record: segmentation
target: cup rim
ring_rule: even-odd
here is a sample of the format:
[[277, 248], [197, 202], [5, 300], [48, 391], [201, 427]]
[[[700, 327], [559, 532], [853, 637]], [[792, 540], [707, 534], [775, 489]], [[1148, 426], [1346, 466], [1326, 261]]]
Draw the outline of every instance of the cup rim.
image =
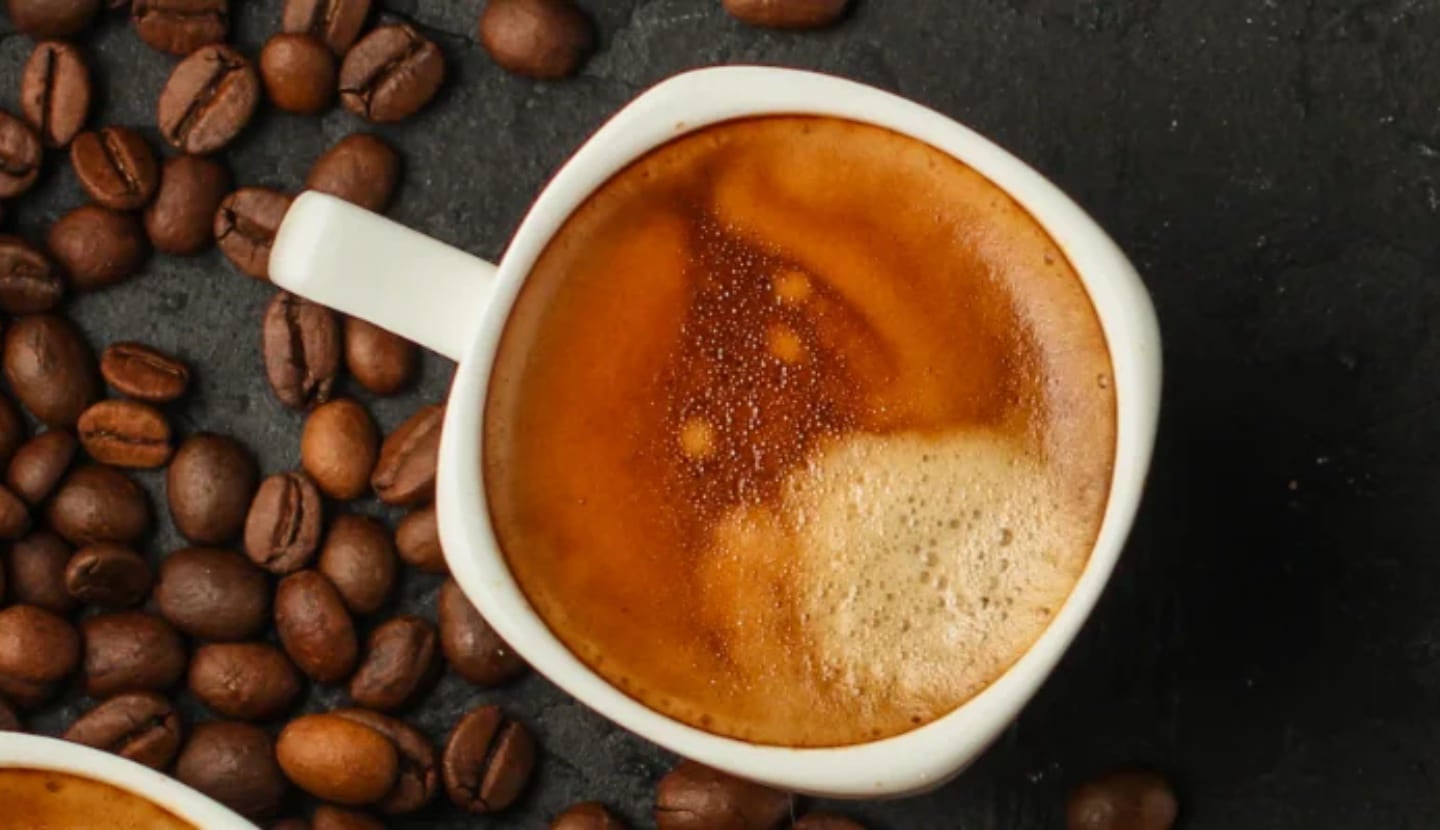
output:
[[255, 826], [209, 797], [171, 777], [111, 753], [55, 738], [21, 733], [0, 733], [0, 769], [28, 769], [61, 773], [110, 785], [153, 803], [195, 826], [207, 830], [255, 830]]
[[[1137, 509], [1154, 442], [1160, 392], [1160, 341], [1152, 304], [1133, 266], [1106, 233], [1056, 186], [1011, 154], [949, 117], [894, 94], [842, 78], [793, 69], [737, 66], [693, 70], [665, 80], [630, 102], [588, 139], [546, 185], [516, 232], [498, 269], [495, 291], [456, 374], [443, 432], [437, 491], [441, 533], [453, 576], [499, 634], [551, 681], [610, 720], [674, 752], [713, 767], [798, 792], [843, 797], [899, 796], [929, 789], [957, 774], [1001, 733], [1047, 677], [1092, 610], [1115, 565]], [[1110, 350], [1117, 404], [1116, 445], [1110, 491], [1101, 528], [1086, 565], [1064, 605], [1029, 649], [998, 680], [951, 712], [914, 730], [876, 741], [836, 747], [800, 748], [753, 744], [699, 730], [649, 708], [609, 684], [568, 649], [535, 612], [512, 576], [491, 526], [481, 463], [484, 405], [500, 337], [522, 282], [554, 233], [587, 196], [635, 158], [688, 132], [739, 118], [784, 114], [829, 116], [877, 125], [922, 140], [979, 171], [1027, 209], [1065, 252], [1090, 295]]]

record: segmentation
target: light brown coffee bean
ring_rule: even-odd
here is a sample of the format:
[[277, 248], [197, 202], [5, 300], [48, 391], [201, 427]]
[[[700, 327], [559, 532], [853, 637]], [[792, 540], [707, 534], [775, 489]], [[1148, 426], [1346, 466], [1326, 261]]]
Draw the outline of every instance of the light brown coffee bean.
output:
[[550, 830], [626, 830], [625, 825], [602, 805], [596, 802], [587, 802], [573, 806], [557, 817], [550, 825]]
[[156, 251], [174, 255], [192, 255], [207, 249], [214, 242], [214, 218], [222, 202], [232, 189], [229, 171], [221, 161], [192, 155], [179, 155], [168, 159], [162, 167], [159, 187], [154, 199], [144, 212], [143, 221], [148, 236]]
[[72, 625], [61, 617], [38, 607], [27, 605], [15, 605], [0, 611], [0, 695], [23, 709], [35, 708], [49, 699], [62, 680], [75, 671], [80, 661], [81, 639]]
[[0, 198], [13, 198], [31, 189], [38, 179], [43, 158], [43, 148], [40, 136], [30, 125], [10, 113], [0, 110]]
[[311, 569], [289, 575], [281, 581], [277, 589], [274, 606], [275, 623], [280, 640], [287, 654], [304, 673], [318, 682], [334, 684], [344, 681], [355, 668], [359, 650], [354, 624], [338, 592], [324, 575]]
[[52, 314], [34, 314], [15, 319], [4, 335], [4, 371], [12, 389], [22, 405], [36, 418], [50, 426], [73, 427], [82, 412], [99, 397], [99, 383], [93, 351], [75, 326], [68, 319]]
[[447, 741], [442, 761], [445, 788], [453, 804], [470, 812], [486, 813], [505, 809], [519, 797], [529, 779], [536, 760], [536, 748], [530, 733], [523, 725], [504, 716], [498, 706], [481, 706], [468, 713], [458, 722]]
[[309, 830], [385, 830], [384, 824], [377, 819], [363, 813], [323, 804], [315, 810]]
[[67, 591], [80, 603], [97, 605], [109, 609], [125, 608], [139, 604], [150, 590], [153, 578], [149, 564], [138, 554], [128, 548], [111, 543], [101, 543], [80, 548], [72, 557], [67, 566], [65, 577]]
[[394, 586], [397, 568], [396, 555], [389, 533], [381, 523], [369, 517], [356, 514], [347, 514], [336, 518], [329, 531], [320, 552], [317, 569], [331, 581], [351, 612], [361, 615], [375, 613], [383, 607]]
[[365, 709], [349, 708], [334, 711], [336, 716], [360, 723], [385, 736], [395, 747], [399, 767], [395, 785], [375, 806], [377, 810], [388, 815], [411, 813], [422, 808], [432, 801], [439, 786], [439, 771], [434, 748], [424, 734], [400, 720]]
[[61, 737], [65, 740], [110, 752], [153, 769], [164, 770], [176, 756], [182, 739], [182, 727], [179, 713], [167, 698], [156, 693], [141, 692], [118, 695], [99, 704], [77, 719]]
[[53, 309], [62, 299], [65, 288], [63, 276], [47, 255], [21, 237], [3, 234], [0, 238], [0, 310], [16, 315], [37, 313]]
[[428, 500], [433, 494], [444, 410], [443, 406], [431, 405], [420, 409], [388, 435], [382, 445], [371, 481], [376, 494], [385, 503], [408, 506]]
[[390, 200], [398, 181], [400, 169], [400, 158], [397, 152], [381, 138], [367, 133], [352, 133], [339, 141], [316, 160], [306, 179], [305, 188], [333, 195], [375, 212], [383, 210]]
[[723, 0], [724, 7], [729, 14], [747, 25], [772, 28], [799, 29], [823, 28], [834, 24], [843, 18], [849, 0]]
[[224, 255], [242, 272], [261, 280], [269, 280], [269, 258], [275, 235], [289, 208], [292, 200], [289, 195], [269, 188], [244, 187], [224, 198], [215, 214], [213, 230], [216, 242]]
[[188, 689], [206, 706], [223, 717], [248, 721], [265, 721], [280, 717], [294, 705], [302, 690], [302, 680], [299, 672], [281, 650], [267, 643], [226, 643], [202, 646], [193, 654], [188, 673]]
[[296, 786], [318, 798], [344, 805], [363, 805], [375, 803], [391, 791], [397, 778], [399, 764], [395, 746], [386, 736], [364, 724], [332, 713], [303, 716], [289, 723], [280, 734], [277, 743], [277, 755], [282, 771]]
[[49, 525], [73, 544], [83, 545], [101, 542], [134, 543], [144, 532], [150, 523], [150, 508], [144, 492], [133, 480], [117, 469], [96, 464], [87, 464], [74, 469], [63, 481], [48, 507], [46, 515]]
[[202, 544], [220, 544], [236, 536], [244, 526], [249, 507], [257, 487], [258, 469], [253, 456], [237, 441], [229, 437], [203, 432], [191, 436], [181, 444], [167, 470], [166, 487], [168, 505], [177, 530], [190, 541]]
[[344, 55], [355, 41], [362, 29], [371, 5], [370, 0], [286, 0], [283, 11], [281, 28], [283, 32], [307, 33], [321, 40], [337, 55]]
[[52, 429], [36, 436], [19, 447], [15, 452], [7, 468], [5, 482], [7, 487], [33, 507], [38, 506], [53, 492], [72, 462], [80, 444], [71, 432], [63, 429]]
[[740, 830], [772, 830], [779, 827], [792, 813], [792, 798], [787, 794], [737, 778], [690, 761], [685, 761], [662, 779], [657, 787], [654, 815], [658, 830], [693, 830], [697, 828], [725, 827]]
[[182, 782], [249, 818], [256, 819], [268, 817], [277, 811], [286, 794], [287, 782], [277, 762], [275, 743], [266, 732], [253, 725], [228, 721], [213, 721], [197, 725], [176, 763], [174, 775]]
[[111, 344], [103, 351], [100, 360], [100, 371], [106, 382], [119, 393], [133, 399], [154, 403], [170, 402], [183, 396], [188, 387], [190, 379], [189, 370], [182, 361], [164, 352], [141, 343], [128, 341]]
[[269, 385], [279, 401], [287, 407], [305, 410], [329, 400], [339, 371], [342, 354], [340, 322], [330, 309], [281, 291], [267, 307], [262, 324], [262, 354]]
[[154, 49], [173, 55], [184, 56], [205, 45], [224, 43], [229, 31], [229, 0], [133, 0], [131, 15], [139, 38]]
[[170, 144], [184, 153], [206, 155], [220, 150], [232, 141], [250, 122], [260, 98], [260, 81], [252, 63], [229, 45], [212, 44], [197, 49], [175, 67], [160, 94], [157, 111], [160, 132]]
[[264, 46], [259, 56], [259, 71], [269, 99], [279, 109], [298, 114], [316, 114], [328, 109], [335, 97], [338, 71], [336, 57], [323, 42], [307, 34], [282, 33], [273, 36]]
[[127, 692], [163, 691], [175, 685], [184, 673], [187, 657], [180, 635], [160, 617], [140, 611], [123, 611], [88, 617], [81, 622], [84, 647], [82, 672], [84, 692], [94, 698], [101, 699]]
[[128, 468], [152, 468], [166, 465], [172, 454], [171, 429], [163, 413], [149, 404], [123, 399], [111, 399], [96, 403], [84, 411], [77, 422], [77, 434], [82, 445], [90, 456], [101, 463]]
[[269, 476], [261, 484], [249, 508], [244, 531], [244, 547], [251, 560], [272, 573], [287, 574], [305, 567], [313, 557], [320, 543], [323, 503], [318, 489], [305, 473], [293, 472]]
[[471, 683], [485, 687], [497, 686], [515, 678], [527, 668], [526, 663], [493, 629], [470, 602], [453, 579], [447, 579], [441, 586], [437, 605], [441, 648], [447, 663], [463, 678]]
[[449, 573], [439, 535], [436, 509], [433, 504], [411, 511], [396, 527], [396, 547], [400, 557], [406, 564], [429, 573]]
[[1166, 778], [1152, 771], [1129, 770], [1112, 773], [1083, 784], [1070, 795], [1066, 809], [1066, 830], [1170, 830], [1178, 816], [1178, 801]]
[[592, 24], [582, 11], [570, 0], [490, 0], [480, 18], [478, 33], [480, 42], [496, 63], [510, 72], [541, 79], [559, 79], [575, 73], [593, 46], [594, 36]]
[[266, 574], [241, 555], [230, 551], [211, 548], [186, 548], [173, 553], [160, 564], [153, 596], [157, 611], [180, 631], [198, 639], [223, 642], [243, 640], [259, 635], [271, 620], [271, 588]]
[[63, 41], [47, 41], [37, 44], [26, 63], [21, 76], [21, 110], [26, 119], [48, 147], [62, 147], [70, 143], [82, 129], [89, 112], [92, 95], [92, 80], [81, 50]]
[[159, 185], [159, 166], [154, 152], [141, 134], [123, 126], [107, 126], [98, 131], [82, 133], [76, 137], [70, 147], [70, 160], [78, 181], [95, 202], [110, 209], [121, 211], [137, 210], [148, 203]]
[[47, 232], [46, 243], [51, 254], [70, 276], [73, 287], [80, 293], [98, 290], [123, 282], [138, 272], [149, 254], [148, 240], [136, 215], [110, 209], [97, 204], [87, 204], [76, 208], [55, 221]]
[[439, 662], [436, 630], [430, 622], [414, 615], [402, 615], [380, 625], [371, 633], [365, 654], [349, 684], [350, 697], [361, 706], [377, 711], [390, 712], [408, 705], [427, 690], [436, 678]]
[[339, 81], [341, 102], [351, 112], [378, 124], [398, 122], [418, 112], [435, 96], [445, 77], [444, 55], [437, 46], [406, 24], [378, 26], [346, 52], [340, 71]]
[[66, 590], [64, 574], [73, 548], [56, 534], [46, 530], [37, 530], [17, 541], [11, 546], [6, 564], [6, 579], [13, 603], [33, 605], [58, 615], [67, 615], [78, 605]]
[[358, 318], [348, 318], [344, 325], [346, 365], [353, 377], [368, 390], [378, 395], [392, 395], [404, 389], [412, 380], [419, 362], [419, 351], [415, 344], [397, 335]]
[[822, 813], [809, 813], [796, 821], [790, 830], [867, 830], [864, 826], [850, 819], [838, 815]]
[[303, 428], [300, 454], [302, 466], [324, 493], [338, 500], [352, 500], [366, 493], [378, 453], [379, 438], [373, 421], [362, 405], [352, 399], [342, 398], [323, 403], [309, 414]]

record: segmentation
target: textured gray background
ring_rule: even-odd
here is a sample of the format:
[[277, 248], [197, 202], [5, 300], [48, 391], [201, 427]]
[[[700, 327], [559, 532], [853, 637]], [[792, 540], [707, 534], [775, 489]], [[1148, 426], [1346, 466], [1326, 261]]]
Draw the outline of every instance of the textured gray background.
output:
[[[853, 805], [850, 812], [888, 830], [1035, 830], [1060, 826], [1064, 792], [1083, 777], [1127, 762], [1155, 765], [1176, 779], [1188, 829], [1440, 827], [1440, 561], [1434, 545], [1440, 520], [1440, 440], [1434, 428], [1440, 337], [1431, 327], [1440, 303], [1440, 0], [861, 0], [852, 19], [834, 31], [803, 35], [749, 31], [724, 17], [717, 0], [581, 0], [598, 21], [603, 47], [577, 80], [545, 85], [504, 75], [471, 41], [481, 0], [394, 0], [386, 8], [426, 29], [446, 49], [451, 81], [421, 118], [381, 132], [401, 147], [408, 167], [393, 217], [470, 251], [496, 258], [536, 190], [581, 140], [636, 91], [685, 67], [755, 61], [822, 69], [897, 91], [974, 125], [1056, 180], [1101, 220], [1135, 259], [1157, 301], [1166, 338], [1168, 375], [1162, 435], [1146, 509], [1115, 582], [1071, 654], [1020, 721], [967, 775], [936, 793], [898, 803]], [[257, 449], [267, 472], [295, 464], [300, 418], [272, 401], [259, 374], [258, 316], [271, 289], [235, 272], [213, 253], [188, 261], [157, 257], [137, 280], [71, 305], [95, 345], [136, 337], [179, 352], [197, 367], [198, 393], [174, 414], [180, 427], [229, 430]], [[469, 705], [497, 700], [534, 727], [546, 753], [524, 803], [501, 816], [468, 819], [440, 807], [410, 821], [410, 827], [538, 827], [573, 800], [602, 798], [645, 827], [654, 783], [672, 761], [650, 745], [615, 730], [534, 675], [504, 691], [476, 692], [449, 678], [412, 719], [438, 738]], [[315, 154], [361, 124], [339, 109], [317, 119], [266, 112], [227, 155], [241, 183], [296, 189]], [[112, 18], [88, 42], [103, 86], [98, 119], [153, 129], [155, 98], [171, 64]], [[16, 209], [18, 227], [31, 235], [81, 199], [68, 167], [55, 158], [40, 190]], [[371, 406], [386, 427], [444, 393], [452, 367], [432, 358], [415, 392]], [[237, 0], [237, 42], [252, 55], [277, 24], [280, 0]], [[23, 36], [0, 39], [0, 105], [15, 109], [18, 70], [31, 46]], [[403, 607], [433, 613], [434, 579], [408, 577]], [[178, 544], [167, 523], [152, 543], [157, 556]], [[74, 708], [35, 721], [55, 732]], [[337, 692], [320, 691], [310, 706], [337, 701]]]

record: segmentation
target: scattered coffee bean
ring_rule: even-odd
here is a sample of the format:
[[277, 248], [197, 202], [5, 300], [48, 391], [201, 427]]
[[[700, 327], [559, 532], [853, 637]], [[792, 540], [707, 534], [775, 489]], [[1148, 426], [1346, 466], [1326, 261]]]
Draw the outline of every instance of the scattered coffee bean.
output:
[[60, 616], [38, 607], [27, 605], [14, 605], [0, 611], [0, 695], [24, 709], [34, 708], [47, 700], [62, 680], [75, 671], [80, 661], [81, 639], [72, 625]]
[[7, 6], [11, 22], [17, 30], [33, 38], [61, 38], [73, 35], [88, 27], [101, 10], [101, 0], [7, 0]]
[[402, 615], [379, 625], [370, 635], [364, 657], [349, 684], [350, 697], [361, 706], [377, 711], [390, 712], [412, 703], [435, 679], [440, 664], [435, 627], [428, 621], [413, 615]]
[[78, 605], [66, 590], [64, 574], [73, 548], [52, 531], [37, 530], [15, 542], [10, 548], [6, 572], [6, 580], [13, 601], [17, 604], [33, 605], [59, 615], [68, 615]]
[[200, 640], [227, 642], [247, 639], [258, 635], [270, 621], [271, 589], [266, 574], [238, 553], [211, 548], [187, 548], [175, 552], [161, 562], [153, 596], [156, 610], [177, 629]]
[[791, 815], [791, 797], [787, 794], [722, 773], [691, 761], [685, 761], [664, 777], [658, 784], [654, 814], [658, 830], [698, 830], [702, 828], [734, 828], [738, 830], [773, 830]]
[[772, 28], [803, 29], [823, 28], [835, 24], [844, 14], [849, 0], [723, 0], [724, 9], [733, 17], [748, 25]]
[[80, 624], [84, 641], [83, 684], [85, 692], [93, 698], [102, 699], [126, 692], [163, 691], [175, 685], [184, 673], [187, 657], [180, 635], [160, 617], [140, 611], [122, 611], [85, 618]]
[[324, 493], [338, 500], [352, 500], [366, 493], [378, 453], [379, 438], [373, 421], [362, 405], [352, 399], [342, 398], [323, 403], [309, 414], [303, 428], [300, 453], [302, 467]]
[[132, 15], [136, 30], [141, 40], [153, 48], [174, 55], [185, 56], [205, 45], [223, 43], [228, 35], [229, 25], [228, 0], [133, 0]]
[[281, 403], [293, 409], [309, 409], [329, 399], [340, 367], [341, 351], [340, 326], [334, 311], [286, 292], [279, 292], [267, 307], [262, 324], [262, 354], [269, 385]]
[[155, 154], [142, 135], [134, 130], [118, 126], [107, 126], [98, 131], [82, 133], [75, 138], [70, 148], [71, 163], [79, 183], [96, 202], [105, 207], [122, 211], [136, 210], [148, 203], [158, 187], [159, 169]]
[[598, 802], [587, 802], [573, 806], [557, 817], [550, 826], [550, 830], [626, 830], [625, 825]]
[[409, 506], [428, 500], [433, 495], [444, 409], [442, 405], [430, 405], [422, 408], [396, 428], [384, 441], [372, 477], [372, 486], [381, 500], [389, 504]]
[[95, 204], [86, 204], [62, 216], [52, 224], [47, 234], [46, 244], [51, 254], [70, 276], [74, 288], [81, 292], [95, 291], [121, 282], [136, 274], [149, 254], [148, 241], [139, 220], [134, 214], [117, 211]]
[[125, 547], [111, 543], [101, 543], [82, 548], [73, 555], [66, 568], [65, 581], [67, 590], [78, 602], [116, 609], [137, 605], [144, 599], [152, 584], [151, 566], [140, 555]]
[[337, 78], [337, 58], [324, 43], [308, 34], [280, 33], [272, 37], [263, 47], [258, 60], [260, 74], [268, 96], [273, 104], [281, 110], [301, 114], [316, 114], [328, 109], [335, 97]]
[[377, 819], [363, 813], [323, 804], [315, 810], [309, 830], [384, 830], [384, 825]]
[[338, 592], [324, 575], [311, 569], [288, 575], [280, 583], [275, 594], [274, 609], [275, 622], [279, 638], [287, 654], [304, 673], [318, 682], [336, 684], [345, 680], [354, 669], [358, 658], [358, 646], [354, 624]]
[[178, 155], [167, 160], [161, 170], [159, 187], [154, 199], [144, 213], [143, 224], [155, 250], [174, 255], [193, 255], [205, 249], [214, 242], [214, 218], [222, 201], [231, 191], [231, 177], [225, 165], [218, 160], [189, 155]]
[[193, 695], [214, 712], [224, 717], [249, 721], [263, 721], [278, 718], [291, 708], [302, 691], [301, 675], [283, 652], [269, 643], [226, 643], [202, 646], [193, 654], [188, 673], [188, 686]]
[[1178, 801], [1168, 782], [1156, 772], [1132, 770], [1112, 773], [1081, 785], [1069, 797], [1066, 810], [1066, 830], [1170, 830], [1178, 816]]
[[864, 826], [850, 819], [838, 815], [821, 813], [811, 813], [802, 817], [795, 822], [790, 830], [867, 830]]
[[387, 529], [375, 519], [357, 514], [346, 514], [336, 518], [329, 531], [320, 552], [317, 567], [332, 583], [352, 613], [361, 615], [375, 613], [383, 607], [394, 586], [397, 567], [395, 550]]
[[19, 118], [0, 109], [0, 198], [12, 198], [29, 190], [38, 179], [43, 153], [41, 140], [37, 132]]
[[92, 458], [102, 463], [124, 468], [151, 468], [163, 466], [172, 456], [171, 429], [163, 413], [149, 404], [125, 399], [111, 399], [98, 402], [84, 411], [77, 422], [77, 434], [82, 445]]
[[488, 624], [464, 594], [453, 579], [447, 579], [441, 586], [437, 605], [441, 648], [447, 663], [463, 678], [471, 683], [485, 687], [497, 686], [515, 678], [527, 668], [525, 662]]
[[591, 22], [571, 0], [490, 0], [481, 16], [478, 32], [480, 42], [496, 63], [510, 72], [541, 79], [558, 79], [574, 74], [593, 45], [594, 34]]
[[406, 564], [429, 573], [449, 573], [439, 535], [436, 507], [432, 504], [412, 511], [401, 520], [396, 531], [396, 546], [400, 557]]
[[18, 496], [6, 488], [0, 486], [0, 539], [18, 539], [26, 534], [31, 525], [28, 505]]
[[465, 810], [476, 813], [486, 813], [504, 809], [516, 800], [528, 781], [536, 760], [536, 747], [528, 730], [521, 723], [507, 719], [497, 706], [489, 705], [472, 710], [458, 722], [447, 741], [442, 760], [445, 788], [452, 802]]
[[272, 573], [285, 574], [299, 570], [309, 564], [319, 545], [322, 528], [322, 499], [314, 483], [303, 473], [293, 472], [273, 475], [262, 481], [249, 508], [244, 531], [244, 546], [251, 560]]
[[48, 41], [37, 44], [26, 63], [21, 75], [21, 109], [25, 118], [38, 133], [45, 144], [51, 147], [64, 147], [82, 130], [89, 112], [92, 95], [92, 83], [88, 67], [79, 48], [61, 41]]
[[100, 542], [134, 543], [144, 532], [150, 523], [150, 507], [144, 492], [139, 485], [122, 472], [114, 468], [96, 464], [86, 464], [75, 469], [64, 479], [47, 509], [47, 519], [51, 527], [73, 544], [84, 545]]
[[282, 18], [281, 30], [290, 33], [308, 33], [323, 42], [338, 56], [344, 55], [355, 42], [369, 13], [370, 0], [286, 0]]
[[36, 314], [21, 317], [13, 322], [5, 333], [4, 348], [4, 370], [12, 389], [22, 405], [39, 420], [51, 426], [73, 427], [83, 411], [99, 397], [99, 387], [93, 351], [75, 326], [65, 318], [51, 314]]
[[257, 487], [258, 469], [252, 455], [233, 438], [204, 432], [190, 436], [181, 446], [167, 469], [166, 488], [170, 513], [177, 529], [190, 541], [201, 544], [220, 544], [236, 536], [243, 528], [250, 503]]
[[377, 802], [389, 793], [397, 780], [399, 765], [396, 747], [386, 736], [365, 724], [333, 713], [302, 716], [288, 724], [280, 734], [277, 743], [277, 755], [281, 769], [294, 785], [319, 798], [344, 805], [365, 805]]
[[399, 769], [394, 787], [374, 806], [384, 814], [405, 814], [421, 809], [433, 799], [439, 786], [439, 774], [435, 750], [428, 739], [415, 728], [397, 719], [364, 709], [352, 708], [336, 710], [335, 715], [364, 725], [386, 737], [393, 745], [397, 754]]
[[27, 427], [15, 404], [7, 397], [0, 395], [0, 463], [9, 462], [26, 439]]
[[0, 697], [0, 732], [18, 732], [23, 731], [23, 726], [18, 714], [12, 705], [2, 697]]
[[7, 487], [33, 507], [39, 505], [53, 492], [72, 462], [80, 444], [71, 432], [63, 429], [52, 429], [36, 436], [18, 448], [11, 459], [6, 472], [5, 483]]
[[64, 280], [56, 267], [44, 253], [24, 239], [14, 236], [0, 236], [0, 310], [17, 315], [48, 311], [58, 304], [64, 292]]
[[419, 361], [419, 349], [408, 340], [363, 320], [350, 318], [345, 321], [344, 329], [346, 365], [353, 377], [365, 388], [378, 395], [392, 395], [404, 389], [412, 379]]
[[367, 133], [352, 133], [339, 141], [316, 160], [306, 179], [305, 188], [333, 195], [372, 211], [379, 212], [387, 205], [398, 182], [400, 167], [400, 158], [397, 152], [381, 138]]
[[348, 110], [373, 122], [388, 123], [400, 121], [416, 113], [434, 97], [444, 79], [445, 69], [443, 52], [435, 45], [406, 24], [378, 26], [346, 52], [339, 76], [341, 102]]
[[106, 382], [117, 391], [130, 398], [153, 403], [163, 403], [175, 400], [184, 395], [189, 383], [189, 371], [184, 363], [172, 356], [152, 347], [136, 342], [120, 342], [109, 345], [102, 353], [100, 360], [100, 371]]
[[276, 761], [275, 743], [266, 732], [252, 725], [228, 721], [213, 721], [197, 725], [177, 760], [174, 774], [179, 780], [241, 814], [252, 819], [268, 817], [277, 811], [286, 794], [287, 782]]
[[268, 188], [246, 187], [229, 194], [221, 203], [214, 217], [213, 233], [221, 252], [242, 272], [262, 280], [268, 280], [270, 251], [277, 231], [292, 201], [290, 196]]
[[238, 135], [251, 120], [260, 97], [260, 82], [253, 66], [243, 55], [229, 46], [214, 44], [200, 47], [177, 65], [161, 92], [157, 110], [160, 132], [170, 144], [185, 153], [204, 155], [220, 150]]
[[153, 769], [162, 770], [167, 768], [178, 752], [182, 738], [182, 727], [179, 714], [169, 700], [157, 693], [139, 692], [119, 695], [103, 702], [78, 718], [61, 736], [65, 740], [110, 752]]

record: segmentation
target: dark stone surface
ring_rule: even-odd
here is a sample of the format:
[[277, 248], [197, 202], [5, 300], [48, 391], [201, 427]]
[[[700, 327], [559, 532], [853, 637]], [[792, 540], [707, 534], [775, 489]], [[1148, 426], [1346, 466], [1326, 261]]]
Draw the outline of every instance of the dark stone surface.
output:
[[[1440, 436], [1434, 428], [1440, 341], [1431, 324], [1440, 308], [1440, 4], [1431, 0], [867, 0], [840, 29], [812, 35], [749, 31], [725, 18], [717, 0], [584, 0], [599, 22], [603, 47], [577, 80], [549, 85], [506, 76], [472, 42], [481, 0], [392, 0], [387, 10], [424, 27], [445, 48], [452, 75], [438, 101], [413, 123], [377, 130], [401, 147], [407, 169], [392, 217], [485, 257], [497, 257], [534, 193], [581, 140], [636, 91], [683, 68], [717, 63], [764, 62], [827, 70], [900, 92], [975, 126], [1039, 168], [1091, 210], [1135, 259], [1160, 307], [1168, 372], [1162, 433], [1148, 503], [1113, 585], [1061, 668], [1014, 728], [966, 775], [936, 793], [898, 803], [853, 805], [848, 811], [888, 830], [1058, 828], [1065, 791], [1084, 777], [1130, 762], [1157, 766], [1176, 778], [1187, 828], [1429, 828], [1439, 825], [1437, 732], [1440, 728], [1440, 559], [1433, 548], [1440, 520]], [[234, 271], [213, 252], [193, 260], [156, 257], [140, 279], [70, 305], [95, 345], [136, 337], [181, 354], [196, 367], [197, 393], [174, 413], [180, 430], [223, 429], [257, 449], [265, 472], [296, 464], [300, 418], [273, 401], [260, 374], [257, 321], [271, 289]], [[450, 676], [411, 719], [438, 739], [467, 707], [493, 700], [533, 726], [546, 755], [522, 804], [501, 816], [477, 821], [438, 807], [397, 827], [540, 827], [574, 800], [603, 799], [646, 827], [653, 783], [672, 762], [663, 752], [606, 724], [534, 675], [503, 691], [477, 692]], [[340, 109], [315, 119], [267, 111], [227, 155], [240, 183], [296, 189], [317, 153], [360, 124]], [[154, 103], [172, 60], [148, 49], [114, 17], [85, 43], [100, 72], [100, 122], [140, 126], [155, 143]], [[82, 198], [68, 166], [54, 153], [42, 189], [15, 208], [19, 227], [32, 236]], [[431, 357], [413, 394], [370, 404], [385, 427], [445, 393], [452, 367]], [[278, 23], [279, 0], [237, 0], [237, 42], [251, 56]], [[28, 39], [0, 38], [0, 105], [13, 110]], [[433, 617], [436, 579], [408, 573], [403, 607]], [[54, 734], [75, 715], [75, 703], [35, 721]], [[148, 550], [155, 556], [179, 544], [166, 519]], [[308, 707], [338, 703], [339, 690], [319, 690]]]

